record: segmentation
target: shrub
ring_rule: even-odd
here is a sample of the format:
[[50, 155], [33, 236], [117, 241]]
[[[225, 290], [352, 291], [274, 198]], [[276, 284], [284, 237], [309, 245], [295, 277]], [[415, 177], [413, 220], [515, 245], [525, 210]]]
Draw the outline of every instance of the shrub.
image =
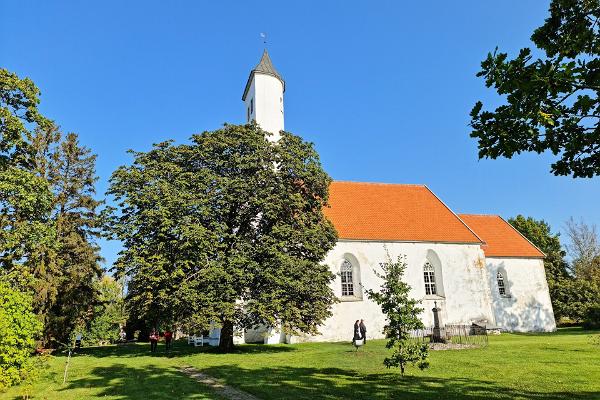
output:
[[586, 314], [583, 321], [583, 327], [586, 329], [600, 329], [600, 303], [596, 303], [588, 307]]
[[35, 359], [32, 355], [35, 348], [36, 339], [41, 333], [42, 325], [32, 310], [32, 300], [30, 296], [13, 289], [5, 283], [0, 282], [0, 389], [17, 384], [33, 374], [31, 370], [35, 368]]

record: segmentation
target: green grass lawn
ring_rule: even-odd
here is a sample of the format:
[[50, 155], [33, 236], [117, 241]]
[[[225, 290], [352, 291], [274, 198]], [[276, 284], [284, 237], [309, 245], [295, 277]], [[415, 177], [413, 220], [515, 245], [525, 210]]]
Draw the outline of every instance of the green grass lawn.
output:
[[[263, 399], [480, 399], [600, 399], [600, 345], [592, 344], [590, 337], [600, 333], [571, 328], [548, 334], [506, 334], [490, 337], [489, 347], [481, 349], [438, 351], [431, 353], [431, 368], [425, 371], [409, 368], [407, 376], [401, 377], [397, 371], [386, 369], [381, 363], [387, 352], [382, 341], [372, 341], [356, 353], [349, 343], [329, 343], [267, 346], [255, 345], [241, 345], [234, 354], [220, 354], [209, 348], [193, 348], [178, 342], [169, 356], [161, 346], [157, 355], [150, 355], [148, 345], [114, 346], [84, 350], [71, 359], [68, 383], [62, 386], [62, 377], [66, 357], [60, 356], [52, 357], [47, 371], [31, 391], [33, 398], [69, 400], [101, 397], [107, 399], [211, 399], [218, 398], [212, 391], [177, 371], [181, 366], [192, 366], [232, 386], [242, 389]], [[1, 398], [18, 399], [23, 389], [18, 387], [1, 394]]]

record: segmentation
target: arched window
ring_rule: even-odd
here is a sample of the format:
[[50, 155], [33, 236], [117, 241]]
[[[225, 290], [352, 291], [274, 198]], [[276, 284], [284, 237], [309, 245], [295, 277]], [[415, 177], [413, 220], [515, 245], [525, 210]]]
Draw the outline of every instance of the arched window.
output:
[[351, 262], [345, 259], [341, 266], [341, 272], [342, 296], [355, 296], [353, 273], [353, 266]]
[[426, 262], [423, 268], [424, 273], [425, 293], [427, 295], [435, 295], [437, 294], [435, 274], [435, 270], [433, 266], [428, 262]]
[[506, 296], [506, 289], [504, 277], [502, 273], [503, 272], [498, 271], [497, 274], [497, 281], [499, 293], [502, 296]]

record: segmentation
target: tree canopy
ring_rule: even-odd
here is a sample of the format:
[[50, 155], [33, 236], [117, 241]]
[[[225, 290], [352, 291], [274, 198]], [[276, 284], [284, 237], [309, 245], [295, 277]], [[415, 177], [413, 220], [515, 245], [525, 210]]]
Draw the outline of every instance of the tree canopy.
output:
[[111, 212], [109, 230], [125, 245], [116, 265], [118, 272], [128, 277], [127, 305], [130, 312], [143, 317], [153, 326], [179, 323], [195, 329], [206, 329], [213, 320], [221, 327], [221, 349], [231, 349], [234, 329], [250, 328], [262, 324], [283, 329], [287, 333], [315, 333], [323, 320], [331, 315], [330, 306], [336, 300], [329, 285], [334, 275], [321, 262], [337, 240], [336, 232], [322, 212], [327, 203], [330, 178], [323, 170], [314, 148], [297, 136], [284, 132], [277, 144], [271, 144], [257, 124], [227, 125], [221, 129], [192, 136], [191, 144], [175, 145], [171, 142], [160, 143], [147, 153], [135, 152], [133, 165], [121, 167], [113, 174], [109, 191], [119, 206]]
[[551, 172], [556, 175], [571, 175], [575, 177], [592, 177], [600, 174], [600, 20], [600, 0], [553, 0], [550, 7], [550, 15], [542, 26], [535, 30], [531, 38], [533, 42], [546, 57], [536, 57], [530, 48], [522, 48], [516, 58], [509, 59], [508, 54], [496, 51], [488, 55], [481, 65], [482, 69], [476, 76], [485, 78], [486, 87], [492, 87], [507, 101], [493, 111], [483, 109], [483, 103], [478, 101], [471, 111], [472, 137], [478, 139], [479, 158], [512, 157], [523, 152], [550, 153], [557, 157], [551, 166]]
[[0, 276], [15, 290], [31, 295], [33, 299], [33, 310], [44, 323], [44, 344], [65, 342], [73, 328], [90, 312], [96, 296], [92, 281], [100, 275], [99, 250], [94, 240], [98, 235], [99, 226], [96, 212], [99, 202], [95, 200], [95, 156], [86, 148], [80, 145], [76, 134], [71, 133], [63, 137], [56, 125], [40, 114], [38, 108], [40, 92], [31, 80], [22, 77], [0, 68]]

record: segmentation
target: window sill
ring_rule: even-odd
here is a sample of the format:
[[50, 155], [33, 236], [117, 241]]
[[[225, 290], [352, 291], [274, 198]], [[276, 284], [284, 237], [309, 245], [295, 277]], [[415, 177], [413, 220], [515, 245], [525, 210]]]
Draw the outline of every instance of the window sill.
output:
[[344, 297], [339, 297], [340, 302], [358, 302], [363, 300], [362, 298], [354, 296], [342, 296]]
[[434, 295], [425, 295], [424, 298], [424, 300], [445, 300], [446, 298], [444, 296]]

